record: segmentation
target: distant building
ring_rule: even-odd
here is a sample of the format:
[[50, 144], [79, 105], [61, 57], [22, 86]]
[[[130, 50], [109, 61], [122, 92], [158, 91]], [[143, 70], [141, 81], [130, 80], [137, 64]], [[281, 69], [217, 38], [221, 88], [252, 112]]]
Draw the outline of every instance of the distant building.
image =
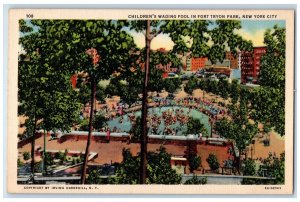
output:
[[260, 71], [261, 58], [266, 52], [266, 47], [255, 47], [253, 51], [254, 55], [253, 56], [253, 74], [256, 79], [258, 78]]
[[202, 57], [194, 58], [195, 57], [191, 58], [191, 68], [190, 66], [191, 71], [196, 71], [205, 67], [205, 64], [207, 60], [208, 62], [208, 58], [206, 57]]
[[263, 56], [266, 52], [266, 47], [255, 47], [254, 46], [253, 51], [249, 52], [250, 51], [242, 51], [241, 54], [241, 82], [244, 83], [256, 83], [258, 79], [260, 71], [260, 65], [262, 54]]
[[232, 52], [228, 51], [227, 51], [225, 55], [225, 59], [230, 61], [230, 67], [231, 69], [235, 69], [239, 68], [238, 62], [239, 54], [238, 52], [235, 56]]
[[207, 71], [218, 73], [224, 74], [228, 76], [229, 77], [231, 75], [230, 60], [224, 60], [223, 62], [219, 62], [219, 61], [214, 64], [209, 60], [205, 62], [205, 69], [207, 69]]
[[192, 58], [188, 57], [186, 57], [186, 66], [185, 70], [187, 71], [191, 71], [191, 64]]
[[253, 80], [253, 53], [249, 51], [242, 51], [241, 54], [241, 81], [242, 83], [246, 83], [248, 81]]

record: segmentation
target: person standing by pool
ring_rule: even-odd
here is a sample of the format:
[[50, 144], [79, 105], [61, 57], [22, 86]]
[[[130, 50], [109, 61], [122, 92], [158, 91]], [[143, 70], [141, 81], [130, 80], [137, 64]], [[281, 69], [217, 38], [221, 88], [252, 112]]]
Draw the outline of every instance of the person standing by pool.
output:
[[106, 141], [109, 142], [110, 140], [110, 129], [108, 127], [106, 134]]

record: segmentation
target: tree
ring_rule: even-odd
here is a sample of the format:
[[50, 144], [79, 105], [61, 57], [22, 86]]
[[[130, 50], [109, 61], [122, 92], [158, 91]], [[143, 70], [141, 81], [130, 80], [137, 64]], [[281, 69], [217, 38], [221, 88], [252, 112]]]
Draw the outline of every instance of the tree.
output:
[[233, 80], [231, 85], [230, 86], [230, 93], [231, 101], [233, 104], [237, 102], [239, 98], [240, 90], [240, 85], [238, 84], [238, 80]]
[[261, 86], [255, 92], [259, 100], [255, 102], [254, 107], [253, 105], [254, 110], [253, 115], [254, 113], [255, 118], [261, 122], [268, 127], [273, 127], [275, 131], [279, 133], [281, 136], [285, 135], [285, 78], [286, 42], [285, 38], [286, 32], [285, 28], [281, 28], [275, 25], [272, 30], [268, 29], [265, 33], [264, 38], [264, 42], [266, 45], [266, 54], [263, 55], [261, 61], [261, 70], [259, 76], [259, 82]]
[[97, 101], [101, 102], [105, 101], [106, 96], [105, 92], [105, 88], [98, 84], [96, 89], [96, 93], [95, 96], [97, 100]]
[[243, 164], [243, 170], [242, 168], [243, 175], [250, 176], [252, 176], [256, 174], [256, 168], [255, 161], [251, 159], [247, 159], [243, 162], [244, 166]]
[[31, 147], [31, 172], [34, 176], [35, 159], [34, 156], [35, 138], [35, 134], [38, 124], [45, 130], [54, 130], [59, 128], [62, 130], [68, 130], [76, 118], [79, 109], [75, 97], [76, 92], [71, 90], [70, 75], [66, 72], [62, 71], [63, 68], [57, 67], [52, 59], [53, 55], [50, 53], [48, 48], [52, 42], [47, 40], [47, 36], [39, 32], [32, 32], [34, 23], [30, 25], [23, 20], [19, 20], [20, 30], [23, 34], [20, 40], [20, 44], [25, 51], [19, 55], [18, 88], [18, 99], [19, 103], [18, 110], [18, 114], [28, 117], [26, 124], [27, 125], [26, 132], [32, 138]]
[[274, 179], [246, 179], [248, 178], [243, 179], [242, 184], [260, 184], [264, 185], [269, 184], [284, 184], [285, 180], [285, 155], [284, 153], [280, 154], [280, 158], [270, 153], [268, 157], [262, 160], [262, 164], [257, 172], [259, 176], [263, 177], [276, 178]]
[[30, 159], [30, 153], [28, 152], [24, 152], [23, 155], [23, 159], [26, 161]]
[[185, 93], [186, 92], [190, 95], [192, 95], [193, 91], [198, 88], [198, 79], [194, 77], [190, 79], [189, 79], [188, 83], [184, 86]]
[[199, 178], [195, 175], [194, 174], [192, 178], [187, 180], [184, 184], [198, 184], [196, 185], [203, 184], [201, 185], [206, 184], [207, 184], [207, 178], [206, 177], [202, 178]]
[[201, 159], [198, 155], [197, 150], [197, 142], [192, 140], [188, 141], [186, 141], [187, 145], [185, 153], [185, 157], [188, 159], [190, 172], [193, 173], [193, 171], [197, 169], [200, 165], [201, 167]]
[[272, 184], [284, 184], [285, 178], [285, 153], [280, 154], [280, 156], [278, 157], [270, 153], [268, 157], [261, 162], [263, 163], [262, 166], [260, 168], [261, 171], [263, 169], [267, 171], [267, 173], [260, 172], [259, 174], [262, 176], [270, 177], [274, 177], [276, 179], [272, 181]]
[[45, 151], [44, 158], [44, 162], [46, 167], [49, 166], [53, 165], [53, 163], [54, 157], [50, 154], [52, 153], [46, 152]]
[[230, 121], [225, 118], [215, 123], [215, 129], [219, 135], [228, 139], [232, 141], [234, 141], [235, 146], [238, 148], [239, 153], [237, 161], [237, 165], [239, 172], [240, 170], [240, 164], [241, 156], [244, 151], [258, 131], [257, 124], [255, 124], [249, 123], [247, 116], [243, 113], [241, 111], [243, 110], [236, 110], [233, 114], [234, 118]]
[[165, 90], [169, 93], [173, 93], [180, 87], [181, 83], [180, 79], [178, 78], [166, 78], [163, 83], [164, 83]]
[[199, 156], [194, 156], [193, 158], [189, 159], [189, 167], [191, 172], [193, 173], [193, 171], [198, 169], [201, 165], [201, 157]]
[[189, 119], [187, 125], [187, 132], [185, 133], [190, 134], [198, 134], [200, 133], [207, 134], [207, 132], [204, 126], [204, 124], [202, 124], [200, 120], [192, 117], [189, 117]]
[[219, 169], [219, 162], [215, 154], [210, 153], [207, 159], [206, 160], [209, 165], [209, 166], [213, 172], [214, 171], [215, 171]]
[[99, 130], [103, 127], [107, 120], [102, 114], [96, 114], [94, 117], [93, 124], [93, 128], [97, 130]]
[[218, 86], [219, 92], [218, 94], [223, 98], [226, 100], [228, 98], [229, 94], [229, 88], [230, 86], [227, 80], [223, 79], [219, 79]]
[[[147, 132], [146, 116], [147, 112], [146, 102], [147, 98], [148, 78], [150, 51], [150, 45], [153, 38], [162, 33], [168, 34], [175, 45], [172, 50], [172, 53], [176, 54], [183, 55], [192, 49], [192, 54], [198, 57], [204, 56], [208, 56], [211, 61], [214, 62], [224, 59], [224, 52], [228, 46], [235, 53], [237, 48], [246, 49], [251, 48], [251, 42], [243, 40], [242, 37], [234, 33], [235, 30], [241, 28], [240, 21], [225, 20], [215, 21], [216, 27], [211, 30], [207, 29], [212, 22], [204, 20], [196, 20], [192, 21], [182, 20], [148, 20], [146, 21], [131, 21], [131, 28], [139, 32], [144, 32], [146, 47], [145, 74], [142, 109], [142, 119], [141, 123], [142, 127], [141, 150], [142, 155], [141, 178], [141, 183], [144, 184], [146, 177], [146, 172]], [[210, 38], [214, 44], [209, 47], [208, 42]], [[186, 36], [191, 40], [184, 40]]]
[[141, 118], [139, 115], [136, 119], [136, 120], [135, 124], [134, 122], [129, 133], [133, 135], [131, 141], [138, 141], [140, 140], [141, 132], [141, 125], [139, 124], [141, 120]]
[[264, 42], [266, 45], [267, 51], [262, 57], [261, 65], [261, 69], [259, 77], [259, 81], [261, 85], [283, 90], [285, 89], [285, 71], [286, 39], [286, 32], [285, 28], [281, 28], [275, 25], [272, 30], [268, 29], [264, 34]]
[[[179, 184], [181, 181], [181, 176], [176, 173], [176, 171], [171, 168], [170, 162], [171, 156], [166, 152], [164, 148], [160, 148], [159, 152], [148, 152], [147, 178], [146, 179], [147, 184]], [[140, 155], [136, 156], [132, 156], [131, 152], [127, 149], [123, 149], [123, 160], [119, 167], [117, 168], [116, 175], [115, 179], [111, 179], [111, 183], [118, 184], [135, 184], [139, 183], [139, 173]]]
[[84, 105], [90, 102], [90, 99], [91, 89], [88, 84], [86, 84], [82, 83], [79, 87], [79, 100], [82, 105]]
[[[91, 104], [93, 107], [93, 100], [95, 96], [95, 89], [94, 85], [101, 79], [107, 79], [115, 72], [119, 72], [130, 67], [132, 63], [135, 59], [128, 54], [135, 49], [135, 45], [133, 42], [133, 38], [126, 33], [122, 28], [128, 24], [126, 21], [100, 20], [31, 20], [32, 24], [38, 27], [38, 31], [33, 34], [29, 34], [31, 38], [38, 36], [46, 42], [42, 47], [43, 53], [48, 55], [47, 61], [51, 63], [51, 67], [61, 67], [56, 72], [65, 74], [70, 76], [78, 72], [83, 72], [87, 73], [86, 82], [90, 83], [91, 91]], [[84, 174], [86, 170], [86, 161], [88, 153], [87, 151], [82, 176], [84, 184]], [[91, 126], [93, 114], [90, 114], [90, 124]], [[97, 50], [98, 54], [92, 54], [93, 50]], [[36, 49], [30, 46], [32, 52], [36, 50]], [[88, 148], [88, 143], [90, 138], [88, 138], [87, 147]], [[94, 113], [92, 109], [90, 113]]]

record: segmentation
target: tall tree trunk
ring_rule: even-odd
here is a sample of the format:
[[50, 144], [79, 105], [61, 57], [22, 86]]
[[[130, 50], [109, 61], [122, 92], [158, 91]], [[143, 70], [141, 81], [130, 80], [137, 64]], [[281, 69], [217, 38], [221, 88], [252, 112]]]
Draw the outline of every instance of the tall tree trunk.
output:
[[140, 175], [140, 184], [144, 184], [146, 183], [147, 169], [147, 106], [147, 99], [148, 87], [149, 73], [150, 53], [150, 45], [151, 41], [150, 34], [150, 20], [146, 20], [146, 35], [145, 39], [146, 45], [146, 57], [145, 72], [145, 76], [143, 90], [142, 106], [141, 123], [142, 132], [140, 140], [141, 142], [141, 156]]
[[85, 152], [83, 166], [81, 178], [81, 184], [85, 184], [86, 173], [87, 169], [88, 159], [89, 152], [91, 139], [92, 135], [92, 124], [93, 120], [94, 106], [94, 102], [96, 89], [96, 85], [95, 78], [92, 77], [91, 86], [91, 107], [90, 111], [89, 126], [89, 130], [87, 140], [86, 150]]
[[34, 123], [33, 134], [31, 144], [31, 173], [33, 178], [32, 179], [34, 184], [34, 177], [35, 169], [34, 171], [35, 159], [35, 138], [36, 128], [37, 122], [36, 115], [34, 119]]
[[239, 150], [239, 155], [237, 160], [238, 166], [237, 165], [238, 169], [238, 174], [242, 173], [241, 172], [241, 150]]
[[45, 159], [46, 151], [46, 131], [44, 128], [44, 145], [43, 154], [42, 158], [43, 156], [43, 160], [42, 169], [43, 167], [42, 172], [45, 173], [46, 173]]

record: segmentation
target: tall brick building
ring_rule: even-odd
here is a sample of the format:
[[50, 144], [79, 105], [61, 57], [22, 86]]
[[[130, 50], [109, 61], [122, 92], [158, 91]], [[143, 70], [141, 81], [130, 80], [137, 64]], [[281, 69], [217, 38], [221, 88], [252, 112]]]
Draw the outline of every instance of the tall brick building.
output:
[[241, 54], [241, 81], [242, 83], [246, 83], [247, 82], [247, 78], [253, 78], [253, 53], [248, 51], [242, 51]]
[[261, 56], [265, 54], [266, 52], [266, 47], [255, 47], [253, 51], [253, 73], [255, 78], [258, 78], [260, 72], [260, 68]]
[[257, 82], [260, 70], [260, 63], [262, 55], [266, 53], [266, 47], [255, 47], [254, 46], [253, 51], [249, 52], [250, 51], [242, 51], [241, 54], [241, 81], [242, 83], [251, 82], [255, 83]]
[[205, 67], [205, 62], [209, 59], [206, 57], [193, 58], [195, 57], [191, 58], [190, 66], [190, 70], [192, 71], [196, 71], [200, 69]]

